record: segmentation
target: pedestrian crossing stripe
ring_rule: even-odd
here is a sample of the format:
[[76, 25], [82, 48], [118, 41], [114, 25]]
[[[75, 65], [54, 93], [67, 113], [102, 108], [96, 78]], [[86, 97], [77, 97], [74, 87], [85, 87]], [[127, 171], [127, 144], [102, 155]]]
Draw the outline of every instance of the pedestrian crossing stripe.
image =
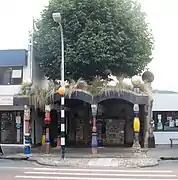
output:
[[66, 175], [81, 176], [79, 175], [88, 176], [107, 176], [111, 177], [109, 176], [120, 177], [176, 177], [176, 175], [172, 174], [131, 174], [125, 173], [127, 174], [111, 173], [88, 173], [82, 172], [84, 173], [78, 172], [79, 173], [73, 172], [47, 172], [39, 171], [35, 172], [35, 171], [33, 172], [24, 172], [24, 174], [32, 174], [47, 175]]
[[[115, 179], [119, 180], [117, 176], [117, 178], [105, 178], [101, 177], [103, 178], [93, 177], [95, 178], [91, 177], [70, 177], [62, 176], [58, 177], [44, 176], [16, 176], [16, 178], [25, 179], [40, 179], [55, 180], [110, 180]], [[138, 178], [122, 178], [122, 180], [138, 180]], [[162, 179], [143, 179], [146, 180], [164, 180]], [[172, 179], [163, 179], [166, 180], [174, 180]]]
[[34, 171], [42, 171], [40, 170], [45, 171], [70, 171], [74, 172], [72, 171], [81, 172], [116, 172], [121, 173], [119, 172], [135, 173], [170, 173], [174, 172], [170, 170], [147, 170], [149, 169], [145, 170], [140, 170], [134, 169], [136, 170], [130, 169], [104, 169], [106, 168], [102, 169], [89, 169], [91, 168], [86, 169], [82, 169], [66, 168], [33, 168]]
[[32, 179], [36, 180], [40, 179], [47, 180], [136, 180], [140, 179], [149, 180], [173, 180], [177, 179], [177, 176], [170, 170], [163, 170], [139, 169], [92, 169], [88, 168], [84, 169], [62, 168], [30, 168], [29, 170], [25, 169], [24, 170], [23, 174], [17, 175], [15, 176], [16, 180], [24, 180], [28, 179], [28, 180]]

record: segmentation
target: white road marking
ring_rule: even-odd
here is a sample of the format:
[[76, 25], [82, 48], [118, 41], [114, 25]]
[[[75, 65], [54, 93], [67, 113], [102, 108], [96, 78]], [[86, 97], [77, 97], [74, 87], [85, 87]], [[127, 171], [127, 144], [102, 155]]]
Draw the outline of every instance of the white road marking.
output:
[[141, 178], [145, 180], [172, 180], [176, 178], [177, 177], [172, 171], [168, 170], [153, 170], [149, 169], [145, 170], [131, 169], [83, 169], [63, 168], [31, 168], [33, 169], [24, 170], [23, 174], [16, 175], [15, 178], [18, 180], [34, 179], [59, 180], [138, 180], [138, 178]]
[[87, 169], [81, 169], [65, 168], [33, 168], [33, 170], [38, 171], [49, 171], [47, 170], [52, 171], [71, 171], [86, 172], [121, 172], [136, 173], [170, 173], [174, 172], [170, 170], [138, 170], [134, 169], [136, 170], [132, 169], [134, 170], [126, 169], [89, 169], [91, 168]]
[[37, 172], [24, 172], [24, 174], [33, 174], [48, 175], [66, 175], [81, 176], [79, 175], [88, 176], [108, 176], [123, 177], [134, 177], [132, 176], [139, 177], [176, 177], [176, 175], [172, 174], [130, 174], [126, 173], [128, 174], [124, 174], [108, 173], [83, 173], [67, 172], [43, 172], [39, 171]]
[[[63, 176], [57, 177], [59, 176], [54, 177], [48, 176], [17, 176], [14, 178], [21, 179], [46, 179], [50, 180], [48, 179], [57, 180], [110, 180], [114, 179], [118, 180], [118, 176], [117, 178], [109, 178], [101, 177], [103, 178], [93, 177], [69, 177]], [[122, 178], [122, 180], [138, 180], [138, 178]], [[164, 180], [162, 179], [143, 179], [146, 180]], [[166, 180], [174, 180], [172, 179], [163, 179]]]
[[4, 167], [0, 167], [0, 170], [8, 169], [17, 170], [31, 170], [29, 169], [33, 170], [35, 168], [29, 167], [8, 167], [10, 166], [6, 167], [2, 166]]
[[8, 169], [17, 170], [25, 170], [42, 171], [68, 171], [85, 172], [110, 172], [131, 173], [171, 173], [174, 171], [170, 170], [145, 170], [129, 169], [89, 169], [91, 168], [85, 169], [81, 169], [65, 168], [41, 168], [37, 167], [39, 168], [27, 167], [6, 167], [2, 166], [4, 167], [0, 167], [0, 170]]

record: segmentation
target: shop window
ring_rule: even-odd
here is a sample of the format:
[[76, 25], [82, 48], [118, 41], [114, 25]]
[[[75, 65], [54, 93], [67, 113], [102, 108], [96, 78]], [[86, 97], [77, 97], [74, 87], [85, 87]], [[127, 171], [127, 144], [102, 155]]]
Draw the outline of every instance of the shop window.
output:
[[158, 112], [160, 111], [157, 111], [153, 112], [153, 118], [155, 126], [155, 131], [178, 131], [178, 111], [162, 111]]
[[23, 142], [23, 111], [1, 111], [0, 114], [0, 130], [1, 128], [0, 135], [0, 143], [5, 144], [22, 144]]
[[0, 85], [20, 85], [22, 82], [22, 67], [9, 67], [5, 68], [0, 68]]

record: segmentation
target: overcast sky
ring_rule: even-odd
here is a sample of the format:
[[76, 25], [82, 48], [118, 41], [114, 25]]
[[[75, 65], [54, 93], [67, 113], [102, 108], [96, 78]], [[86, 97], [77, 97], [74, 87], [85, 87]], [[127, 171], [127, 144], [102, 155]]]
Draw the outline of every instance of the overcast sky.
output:
[[[178, 63], [178, 48], [177, 44], [178, 40], [178, 22], [176, 17], [178, 17], [178, 0], [139, 0], [142, 1], [144, 11], [146, 11], [148, 20], [153, 31], [155, 39], [155, 49], [153, 53], [154, 59], [150, 65], [150, 69], [155, 75], [155, 80], [152, 86], [157, 89], [164, 89], [178, 91], [178, 82], [176, 76], [177, 69]], [[0, 32], [0, 49], [10, 49], [27, 48], [28, 42], [28, 32], [32, 24], [32, 16], [39, 16], [40, 12], [43, 8], [43, 6], [47, 4], [48, 0], [0, 0], [0, 21], [1, 25]]]

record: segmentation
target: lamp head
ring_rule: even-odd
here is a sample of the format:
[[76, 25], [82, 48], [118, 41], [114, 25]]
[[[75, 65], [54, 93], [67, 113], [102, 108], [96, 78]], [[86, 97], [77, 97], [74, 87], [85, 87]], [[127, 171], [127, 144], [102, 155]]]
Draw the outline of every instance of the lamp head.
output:
[[53, 20], [57, 23], [61, 23], [61, 14], [59, 13], [54, 13], [52, 14]]

